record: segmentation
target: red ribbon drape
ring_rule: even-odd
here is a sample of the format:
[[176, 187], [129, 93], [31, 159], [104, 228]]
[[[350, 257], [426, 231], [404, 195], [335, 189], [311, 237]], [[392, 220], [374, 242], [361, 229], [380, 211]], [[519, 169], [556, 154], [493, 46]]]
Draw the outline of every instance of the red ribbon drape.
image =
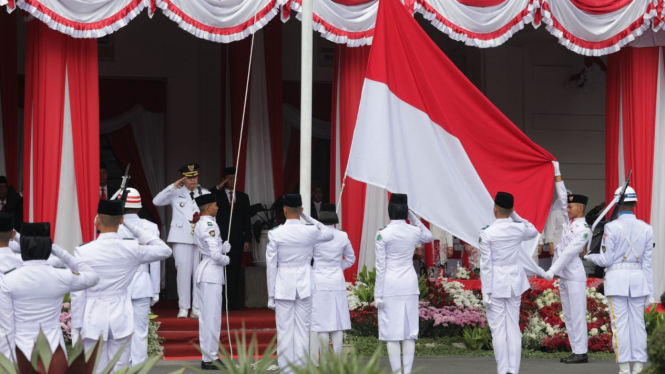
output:
[[[570, 0], [573, 5], [582, 10], [589, 13], [594, 14], [605, 14], [613, 12], [618, 10], [624, 7], [632, 2], [634, 0]], [[472, 0], [477, 1], [479, 0]]]
[[2, 53], [2, 58], [0, 58], [0, 93], [2, 113], [2, 128], [4, 140], [5, 159], [6, 175], [10, 184], [18, 188], [18, 152], [19, 148], [18, 111], [18, 78], [17, 55], [17, 12], [9, 13], [0, 10], [0, 50]]
[[631, 185], [636, 191], [639, 201], [635, 210], [636, 217], [648, 223], [651, 217], [651, 201], [653, 182], [653, 174], [655, 126], [659, 54], [660, 47], [652, 47], [650, 48], [627, 48], [620, 51], [622, 59], [621, 74], [622, 72], [621, 90], [624, 148], [624, 162], [626, 174], [632, 169]]
[[283, 98], [282, 75], [282, 22], [270, 22], [265, 27], [263, 32], [264, 38], [265, 62], [266, 69], [267, 89], [271, 146], [271, 152], [273, 176], [274, 193], [276, 199], [284, 194], [283, 185], [283, 148], [282, 144], [283, 132], [283, 118], [282, 114]]
[[[247, 80], [247, 74], [251, 45], [251, 38], [247, 38], [230, 44], [229, 47], [230, 86], [231, 98], [232, 129], [233, 147], [233, 163], [235, 166], [238, 153], [238, 147], [240, 143], [240, 134], [243, 115], [243, 107], [245, 96]], [[244, 191], [245, 187], [246, 165], [247, 155], [247, 139], [250, 108], [250, 94], [248, 91], [246, 109], [244, 118], [245, 124], [242, 141], [242, 150], [237, 164], [236, 177], [236, 188], [240, 191]]]
[[[106, 135], [111, 147], [119, 162], [122, 168], [125, 169], [127, 165], [131, 163], [133, 169], [131, 183], [132, 187], [137, 189], [141, 196], [141, 202], [144, 208], [148, 211], [161, 231], [162, 224], [158, 211], [152, 201], [153, 197], [148, 183], [146, 179], [140, 155], [138, 151], [137, 144], [131, 124], [123, 127]], [[110, 195], [116, 191], [109, 191]]]
[[619, 142], [621, 95], [621, 52], [609, 55], [607, 60], [606, 97], [606, 118], [605, 141], [605, 202], [608, 203], [613, 199], [614, 193], [619, 184]]
[[[370, 47], [362, 47], [350, 48], [343, 45], [335, 45], [335, 74], [333, 78], [334, 85], [338, 85], [338, 93], [333, 91], [333, 97], [337, 98], [336, 103], [339, 107], [339, 116], [335, 105], [332, 109], [331, 139], [335, 139], [336, 126], [339, 125], [340, 162], [341, 178], [343, 178], [347, 163], [356, 122], [362, 89], [365, 77], [365, 73], [369, 57]], [[350, 179], [346, 180], [345, 188], [342, 194], [342, 225], [348, 235], [357, 257], [359, 256], [363, 226], [366, 184]], [[354, 279], [358, 268], [358, 261], [353, 266], [345, 270], [345, 279], [350, 280]], [[335, 170], [334, 165], [331, 169], [331, 180], [335, 180]], [[336, 149], [334, 142], [330, 148]], [[330, 193], [333, 194], [334, 187]]]

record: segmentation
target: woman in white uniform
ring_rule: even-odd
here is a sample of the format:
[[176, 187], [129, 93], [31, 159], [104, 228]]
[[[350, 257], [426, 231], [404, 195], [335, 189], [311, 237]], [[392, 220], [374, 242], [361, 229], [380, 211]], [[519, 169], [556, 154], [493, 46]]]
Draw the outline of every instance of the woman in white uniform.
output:
[[[412, 260], [414, 249], [417, 245], [427, 243], [433, 240], [432, 234], [408, 208], [406, 194], [392, 194], [388, 208], [389, 216], [391, 220], [389, 225], [378, 231], [376, 239], [376, 267], [375, 302], [378, 310], [379, 324], [379, 340], [386, 341], [390, 364], [394, 373], [400, 373], [400, 368], [404, 368], [403, 374], [410, 374], [412, 369], [415, 351], [415, 341], [418, 337], [419, 327], [419, 311], [418, 307], [419, 295], [418, 278], [412, 265]], [[400, 341], [402, 342], [403, 358], [403, 366], [400, 354]], [[412, 225], [406, 223], [407, 217]]]
[[313, 259], [314, 261], [312, 275], [314, 282], [314, 293], [312, 299], [311, 331], [317, 332], [323, 353], [328, 352], [329, 342], [329, 333], [332, 333], [333, 350], [336, 355], [341, 355], [342, 349], [343, 331], [351, 329], [349, 309], [346, 291], [346, 286], [343, 271], [352, 266], [356, 259], [353, 249], [347, 234], [340, 230], [335, 229], [334, 225], [338, 223], [338, 217], [335, 212], [335, 204], [321, 204], [319, 216], [319, 221], [328, 227], [334, 234], [334, 240], [319, 244], [314, 247]]

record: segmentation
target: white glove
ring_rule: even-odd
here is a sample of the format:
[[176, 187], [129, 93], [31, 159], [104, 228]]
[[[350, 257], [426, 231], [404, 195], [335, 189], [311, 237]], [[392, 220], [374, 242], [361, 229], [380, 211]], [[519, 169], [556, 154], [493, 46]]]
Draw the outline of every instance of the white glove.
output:
[[63, 258], [63, 254], [67, 252], [62, 248], [56, 244], [52, 244], [52, 248], [51, 253], [56, 257], [62, 260]]
[[378, 310], [379, 310], [383, 309], [384, 305], [384, 301], [380, 298], [376, 298], [375, 301], [375, 305]]
[[159, 294], [155, 294], [151, 300], [151, 306], [153, 306], [158, 302], [160, 298], [159, 299]]
[[651, 307], [654, 303], [655, 301], [653, 297], [645, 297], [645, 305], [644, 303], [645, 309]]
[[482, 294], [482, 302], [483, 304], [486, 308], [492, 304], [490, 296], [490, 294]]
[[129, 222], [125, 221], [123, 224], [133, 235], [139, 242], [139, 243], [146, 244], [156, 239], [160, 239], [157, 236], [146, 230], [144, 230], [137, 226]]
[[554, 166], [554, 176], [561, 176], [560, 167], [559, 162], [555, 161], [552, 161], [552, 162]]
[[276, 305], [274, 297], [269, 297], [268, 303], [267, 307], [272, 310], [274, 310], [276, 309]]
[[231, 250], [231, 246], [229, 242], [227, 241], [222, 243], [222, 251], [224, 254], [228, 254]]
[[408, 218], [411, 223], [414, 224], [420, 223], [420, 221], [416, 215], [410, 210], [408, 212]]
[[71, 331], [71, 335], [72, 345], [73, 347], [80, 338], [80, 329], [78, 328], [72, 328]]
[[545, 278], [547, 281], [551, 281], [554, 277], [554, 273], [550, 270], [548, 270], [545, 274]]
[[21, 253], [20, 246], [20, 235], [19, 233], [15, 231], [15, 236], [13, 240], [9, 242], [9, 247], [13, 253], [19, 254]]
[[300, 217], [308, 223], [313, 224], [320, 230], [328, 229], [323, 224], [318, 221], [314, 219], [310, 216], [303, 212]]

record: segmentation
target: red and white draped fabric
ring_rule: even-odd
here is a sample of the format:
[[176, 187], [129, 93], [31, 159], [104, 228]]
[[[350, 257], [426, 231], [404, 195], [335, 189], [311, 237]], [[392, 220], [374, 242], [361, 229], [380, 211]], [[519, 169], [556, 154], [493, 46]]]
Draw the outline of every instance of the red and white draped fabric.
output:
[[659, 0], [541, 0], [541, 6], [542, 22], [546, 24], [549, 32], [559, 39], [560, 43], [576, 53], [591, 56], [599, 56], [613, 53], [642, 34], [653, 25], [657, 28], [660, 24], [658, 10]]
[[44, 23], [33, 21], [28, 23], [26, 50], [25, 85], [24, 168], [24, 219], [29, 222], [51, 222], [53, 240], [64, 248], [71, 249], [83, 242], [92, 241], [94, 230], [92, 223], [95, 216], [98, 201], [99, 145], [99, 111], [97, 45], [95, 40], [75, 39], [50, 29]]
[[280, 7], [285, 4], [287, 0], [228, 0], [224, 1], [214, 0], [156, 0], [156, 5], [172, 20], [179, 24], [181, 28], [200, 38], [212, 41], [227, 43], [243, 39], [256, 32], [267, 24], [278, 12]]
[[[665, 198], [662, 193], [665, 188], [665, 145], [665, 113], [663, 109], [665, 102], [665, 65], [662, 47], [651, 47], [647, 48], [627, 48], [608, 57], [608, 72], [606, 125], [606, 201], [609, 201], [630, 170], [632, 170], [631, 185], [636, 191], [639, 200], [635, 210], [636, 216], [654, 227], [654, 242], [660, 244], [665, 236], [660, 229], [665, 223]], [[661, 266], [654, 266], [655, 297], [659, 297], [665, 290], [665, 269]], [[665, 254], [661, 251], [654, 251], [652, 262], [657, 265], [665, 262]]]
[[6, 175], [10, 184], [18, 189], [18, 152], [19, 148], [18, 103], [17, 30], [16, 14], [8, 14], [0, 9], [0, 50], [3, 56], [0, 60], [0, 157], [0, 175]]
[[[492, 212], [494, 195], [499, 191], [507, 191], [515, 195], [515, 210], [541, 230], [544, 226], [553, 192], [551, 155], [531, 141], [495, 107], [477, 89], [434, 44], [398, 0], [382, 0], [377, 17], [377, 25], [367, 68], [347, 170], [348, 177], [396, 192], [409, 194], [409, 207], [425, 219], [469, 243], [476, 243], [480, 228], [495, 221]], [[524, 266], [533, 265], [529, 270], [537, 274], [543, 274], [530, 258], [529, 249], [522, 252]], [[463, 215], [449, 213], [464, 211]]]

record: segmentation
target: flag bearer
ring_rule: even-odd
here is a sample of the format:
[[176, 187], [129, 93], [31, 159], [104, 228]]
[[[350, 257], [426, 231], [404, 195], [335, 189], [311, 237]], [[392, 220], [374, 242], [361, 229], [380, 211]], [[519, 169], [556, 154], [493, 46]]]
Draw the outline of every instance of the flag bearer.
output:
[[200, 256], [194, 241], [194, 215], [200, 213], [194, 198], [210, 192], [198, 185], [199, 166], [196, 162], [182, 166], [178, 171], [182, 174], [182, 178], [167, 187], [156, 196], [153, 200], [154, 205], [159, 206], [171, 205], [172, 209], [172, 219], [167, 242], [173, 243], [173, 252], [177, 273], [177, 287], [179, 310], [177, 317], [185, 319], [188, 315], [190, 307], [192, 307], [191, 318], [198, 318], [199, 304], [196, 287], [192, 288], [192, 279], [200, 261]]
[[522, 338], [519, 323], [521, 295], [530, 288], [525, 272], [519, 261], [519, 253], [522, 249], [522, 242], [533, 239], [538, 235], [538, 231], [528, 222], [522, 219], [514, 211], [514, 198], [510, 193], [498, 192], [495, 198], [494, 215], [497, 219], [492, 225], [485, 228], [480, 232], [479, 245], [481, 256], [481, 276], [483, 300], [487, 310], [488, 323], [492, 333], [493, 345], [498, 374], [518, 374], [521, 360]]
[[644, 309], [654, 304], [654, 289], [651, 263], [654, 246], [653, 239], [653, 227], [635, 217], [634, 210], [638, 200], [633, 188], [627, 187], [624, 202], [621, 209], [619, 218], [605, 225], [600, 253], [587, 255], [586, 258], [601, 267], [606, 267], [604, 290], [608, 300], [612, 325], [614, 350], [621, 374], [630, 374], [630, 363], [632, 363], [632, 374], [642, 373], [643, 365], [647, 360], [647, 337], [644, 318]]
[[564, 363], [569, 364], [587, 363], [588, 337], [586, 315], [587, 306], [586, 297], [586, 273], [580, 255], [583, 251], [591, 235], [591, 231], [585, 220], [585, 210], [588, 200], [586, 196], [574, 194], [568, 195], [559, 168], [559, 163], [554, 161], [556, 189], [560, 205], [566, 222], [559, 245], [556, 248], [551, 268], [547, 271], [547, 279], [551, 280], [555, 274], [560, 277], [560, 293], [564, 315], [565, 323], [573, 355], [560, 360]]
[[[403, 194], [392, 194], [388, 207], [388, 214], [391, 221], [387, 226], [378, 231], [375, 243], [376, 253], [376, 283], [374, 291], [374, 296], [379, 318], [379, 340], [386, 341], [389, 359], [392, 371], [400, 373], [403, 366], [405, 374], [410, 374], [413, 366], [415, 351], [415, 341], [418, 337], [419, 329], [419, 286], [412, 260], [415, 247], [420, 244], [430, 243], [433, 239], [432, 234], [408, 208], [407, 195]], [[403, 364], [400, 352], [400, 341], [402, 342]], [[412, 225], [406, 223], [407, 217]]]
[[195, 228], [195, 243], [201, 255], [202, 259], [195, 273], [195, 280], [200, 298], [199, 337], [203, 356], [201, 366], [205, 370], [219, 370], [211, 361], [222, 362], [218, 359], [219, 339], [221, 330], [222, 290], [225, 280], [224, 267], [229, 264], [230, 258], [226, 255], [231, 249], [231, 244], [222, 241], [219, 228], [215, 219], [218, 209], [215, 194], [205, 194], [196, 198], [196, 202], [200, 210], [201, 214]]
[[[269, 241], [266, 254], [267, 268], [267, 282], [269, 298], [268, 307], [276, 311], [278, 364], [282, 373], [292, 373], [288, 364], [305, 365], [308, 356], [312, 302], [311, 265], [314, 246], [334, 239], [334, 233], [321, 223], [303, 213], [301, 196], [297, 194], [288, 194], [283, 197], [286, 222], [270, 231], [268, 237]], [[309, 224], [300, 224], [301, 217]]]
[[335, 205], [323, 203], [320, 208], [318, 220], [334, 233], [334, 239], [328, 242], [322, 243], [315, 246], [313, 255], [314, 261], [313, 267], [314, 293], [312, 297], [312, 325], [311, 330], [318, 333], [318, 338], [321, 342], [322, 352], [327, 352], [329, 345], [329, 333], [332, 333], [333, 350], [336, 355], [342, 355], [343, 331], [351, 329], [349, 309], [346, 291], [346, 285], [343, 271], [352, 266], [355, 262], [356, 258], [351, 244], [346, 233], [336, 229], [334, 225], [340, 222], [335, 211]]

